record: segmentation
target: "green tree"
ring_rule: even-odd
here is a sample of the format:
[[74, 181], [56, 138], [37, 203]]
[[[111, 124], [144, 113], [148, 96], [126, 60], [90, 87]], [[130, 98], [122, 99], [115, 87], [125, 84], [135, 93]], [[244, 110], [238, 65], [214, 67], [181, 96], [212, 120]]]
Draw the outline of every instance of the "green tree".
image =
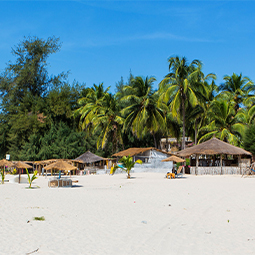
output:
[[105, 97], [109, 90], [109, 87], [105, 89], [104, 90], [103, 83], [99, 84], [98, 87], [95, 83], [92, 88], [89, 88], [86, 92], [86, 93], [85, 97], [80, 98], [78, 101], [79, 108], [77, 109], [73, 112], [74, 116], [79, 116], [80, 120], [80, 125], [82, 129], [90, 130], [91, 127], [92, 129], [92, 119], [93, 119], [95, 115], [99, 114], [100, 107], [101, 107]]
[[184, 56], [181, 58], [177, 56], [168, 58], [169, 66], [169, 73], [165, 77], [159, 84], [161, 96], [166, 103], [170, 104], [171, 110], [175, 118], [179, 112], [182, 117], [182, 149], [186, 148], [185, 147], [186, 123], [185, 116], [186, 118], [186, 108], [189, 106], [195, 107], [198, 103], [198, 100], [196, 92], [203, 89], [203, 83], [198, 82], [202, 74], [201, 70], [202, 64], [199, 60], [194, 60], [189, 64]]
[[219, 88], [222, 92], [222, 94], [226, 96], [228, 100], [233, 100], [234, 102], [234, 106], [235, 112], [236, 114], [238, 110], [243, 102], [247, 97], [248, 96], [248, 92], [253, 86], [254, 85], [252, 81], [247, 77], [242, 77], [242, 74], [238, 75], [234, 73], [233, 72], [232, 76], [227, 76], [229, 75], [224, 76], [225, 83], [220, 86]]
[[206, 126], [201, 127], [199, 131], [201, 136], [199, 142], [209, 139], [215, 135], [218, 138], [234, 145], [241, 145], [241, 138], [243, 137], [245, 129], [245, 124], [241, 122], [239, 118], [235, 113], [234, 103], [226, 101], [222, 99], [214, 100], [211, 105], [208, 115], [210, 121]]
[[101, 147], [104, 148], [110, 138], [113, 145], [114, 152], [118, 152], [118, 144], [122, 145], [122, 149], [123, 147], [122, 133], [123, 119], [120, 114], [120, 110], [118, 102], [112, 94], [107, 93], [98, 105], [97, 104], [98, 109], [97, 114], [93, 117], [91, 121], [93, 126], [93, 134], [100, 132], [97, 142], [97, 148]]
[[4, 143], [1, 150], [4, 155], [7, 151], [12, 155], [12, 159], [19, 159], [19, 152], [26, 142], [28, 142], [30, 135], [34, 133], [43, 134], [44, 130], [46, 124], [39, 118], [43, 116], [43, 110], [45, 106], [44, 100], [48, 92], [51, 88], [60, 84], [65, 75], [61, 74], [57, 76], [49, 76], [47, 70], [47, 58], [52, 54], [58, 51], [60, 47], [59, 40], [60, 39], [52, 37], [45, 40], [34, 37], [25, 38], [19, 45], [13, 48], [12, 52], [16, 59], [15, 63], [10, 63], [5, 70], [0, 76], [0, 93], [1, 115], [1, 121], [5, 126], [1, 128], [6, 132], [1, 137]]
[[121, 131], [123, 123], [123, 119], [120, 115], [120, 110], [118, 102], [113, 95], [108, 93], [109, 88], [104, 90], [102, 83], [98, 86], [94, 85], [94, 87], [89, 90], [87, 96], [78, 100], [78, 103], [81, 107], [74, 111], [74, 116], [80, 116], [80, 125], [82, 128], [82, 130], [86, 130], [87, 134], [91, 134], [98, 135], [97, 144], [97, 149], [101, 146], [104, 150], [106, 144], [109, 142], [109, 138], [113, 145], [113, 150], [117, 152], [119, 143], [123, 146], [122, 134]]
[[164, 115], [164, 109], [165, 105], [158, 102], [158, 97], [156, 93], [153, 93], [152, 86], [156, 78], [150, 77], [146, 77], [144, 80], [141, 76], [136, 76], [132, 81], [130, 86], [125, 86], [125, 90], [127, 95], [122, 98], [120, 102], [129, 103], [129, 106], [128, 106], [122, 110], [122, 113], [125, 117], [124, 130], [131, 128], [133, 134], [140, 138], [145, 136], [149, 132], [153, 135], [154, 141], [154, 145], [157, 149], [157, 143], [155, 134], [161, 129], [163, 129], [165, 124]]
[[255, 124], [250, 125], [246, 130], [245, 133], [243, 140], [244, 140], [244, 149], [252, 153], [253, 154], [255, 154]]

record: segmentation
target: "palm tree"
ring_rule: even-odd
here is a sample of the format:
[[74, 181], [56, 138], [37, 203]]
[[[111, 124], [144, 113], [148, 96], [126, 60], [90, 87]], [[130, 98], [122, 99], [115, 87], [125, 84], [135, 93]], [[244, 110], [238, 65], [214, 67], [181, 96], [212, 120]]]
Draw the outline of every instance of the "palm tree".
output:
[[[123, 119], [120, 115], [120, 111], [118, 102], [113, 95], [108, 93], [109, 87], [106, 89], [103, 88], [102, 82], [98, 87], [94, 83], [94, 87], [90, 89], [85, 97], [80, 99], [78, 103], [82, 106], [74, 112], [74, 116], [80, 115], [80, 124], [82, 128], [95, 133], [99, 132], [97, 143], [97, 148], [101, 147], [104, 148], [109, 138], [111, 138], [115, 152], [117, 152], [119, 143], [123, 145], [122, 136], [121, 131], [123, 123]], [[87, 133], [90, 134], [90, 132]]]
[[104, 100], [104, 96], [108, 93], [109, 89], [109, 87], [105, 89], [103, 87], [103, 83], [100, 83], [98, 86], [94, 84], [92, 88], [88, 88], [87, 90], [87, 94], [85, 97], [81, 98], [77, 101], [80, 106], [81, 107], [74, 111], [74, 116], [80, 116], [80, 124], [82, 128], [82, 129], [86, 129], [89, 130], [92, 126], [91, 120], [92, 120], [95, 114], [96, 116], [99, 112], [99, 106], [101, 105], [101, 101]]
[[158, 103], [158, 98], [157, 93], [153, 93], [152, 86], [156, 78], [152, 77], [143, 79], [142, 77], [138, 76], [132, 80], [131, 85], [125, 86], [125, 92], [128, 94], [122, 98], [120, 102], [129, 102], [129, 106], [128, 106], [122, 110], [122, 114], [126, 117], [124, 124], [124, 130], [131, 128], [134, 135], [135, 135], [139, 138], [145, 136], [148, 131], [153, 135], [155, 148], [157, 148], [157, 143], [155, 133], [164, 127], [164, 115], [163, 104]]
[[96, 107], [98, 108], [97, 112], [91, 120], [93, 127], [93, 132], [95, 133], [100, 130], [100, 134], [97, 141], [97, 148], [101, 147], [104, 148], [110, 137], [116, 153], [118, 150], [118, 144], [121, 144], [124, 150], [122, 136], [122, 132], [121, 132], [124, 121], [120, 114], [120, 110], [118, 102], [115, 97], [111, 94], [107, 93], [97, 105], [89, 105], [88, 107], [94, 108]]
[[211, 137], [215, 136], [220, 139], [230, 143], [234, 145], [240, 145], [241, 141], [241, 138], [244, 134], [245, 128], [245, 124], [241, 120], [240, 116], [235, 114], [235, 103], [231, 102], [221, 99], [213, 101], [209, 110], [208, 116], [210, 120], [208, 124], [200, 128], [199, 132], [201, 135], [199, 142], [210, 139]]
[[[217, 77], [213, 74], [206, 75], [206, 80], [203, 80], [204, 89], [202, 92], [198, 92], [198, 96], [199, 104], [197, 104], [194, 108], [190, 107], [188, 108], [187, 113], [187, 122], [190, 123], [190, 127], [195, 129], [194, 130], [194, 141], [195, 145], [197, 144], [197, 140], [198, 130], [201, 126], [205, 125], [205, 121], [207, 120], [207, 114], [211, 104], [213, 101], [218, 91], [218, 87], [213, 80]], [[208, 83], [207, 81], [208, 77], [213, 79], [211, 83]]]
[[182, 149], [186, 148], [185, 147], [185, 125], [186, 107], [190, 104], [193, 108], [198, 104], [198, 100], [196, 92], [203, 90], [203, 84], [198, 82], [202, 74], [201, 70], [202, 64], [199, 60], [193, 60], [189, 65], [185, 57], [181, 58], [177, 56], [168, 58], [169, 66], [169, 73], [165, 77], [160, 83], [159, 85], [163, 100], [170, 105], [172, 111], [175, 118], [179, 112], [182, 117], [182, 124], [183, 122], [182, 131]]
[[133, 158], [129, 155], [128, 157], [124, 156], [119, 160], [120, 164], [121, 162], [123, 167], [121, 167], [117, 165], [114, 166], [113, 173], [117, 170], [116, 169], [120, 168], [127, 172], [127, 178], [130, 179], [130, 172], [132, 168], [133, 168], [136, 163], [142, 164], [142, 161], [141, 160], [137, 160], [134, 162], [133, 163]]
[[229, 75], [224, 76], [225, 83], [220, 86], [219, 88], [222, 92], [222, 94], [227, 96], [227, 98], [234, 101], [234, 105], [235, 113], [237, 113], [238, 109], [239, 109], [241, 104], [246, 97], [247, 99], [248, 93], [248, 92], [254, 85], [252, 81], [247, 77], [242, 77], [242, 74], [238, 75], [234, 73], [233, 72], [232, 76], [227, 76]]

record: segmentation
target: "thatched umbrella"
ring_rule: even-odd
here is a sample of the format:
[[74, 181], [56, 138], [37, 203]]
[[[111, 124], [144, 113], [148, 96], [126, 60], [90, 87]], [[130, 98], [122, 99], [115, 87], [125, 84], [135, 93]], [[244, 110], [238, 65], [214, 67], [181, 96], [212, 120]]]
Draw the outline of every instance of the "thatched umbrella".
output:
[[5, 159], [1, 159], [3, 160], [0, 160], [0, 167], [3, 167], [3, 177], [5, 174], [5, 169], [6, 165], [8, 167], [13, 167], [14, 166], [13, 163]]
[[20, 169], [34, 168], [32, 166], [23, 162], [19, 161], [15, 163], [14, 162], [14, 166], [18, 169], [19, 177], [19, 184], [20, 182]]
[[5, 159], [1, 159], [3, 160], [0, 160], [0, 167], [5, 167], [5, 166], [9, 167], [13, 167], [15, 165], [13, 163]]
[[[53, 169], [61, 171], [61, 170], [65, 171], [69, 171], [77, 169], [77, 167], [70, 164], [65, 161], [61, 160], [58, 161], [49, 165], [43, 168], [47, 171], [48, 170], [53, 170]], [[46, 171], [46, 175], [47, 177], [47, 173]]]
[[171, 161], [178, 162], [185, 162], [185, 159], [183, 159], [179, 157], [172, 155], [174, 156], [171, 156], [165, 159], [161, 160], [163, 162]]

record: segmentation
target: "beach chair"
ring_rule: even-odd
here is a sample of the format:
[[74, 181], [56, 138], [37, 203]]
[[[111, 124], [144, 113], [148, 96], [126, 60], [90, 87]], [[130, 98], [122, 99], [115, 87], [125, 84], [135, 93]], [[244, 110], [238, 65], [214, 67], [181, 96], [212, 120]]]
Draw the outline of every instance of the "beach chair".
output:
[[251, 166], [247, 166], [244, 172], [243, 173], [242, 178], [245, 174], [246, 178], [248, 175], [255, 175], [255, 164], [254, 162]]
[[182, 170], [184, 166], [180, 165], [175, 176], [176, 178], [180, 177], [184, 177], [183, 176]]

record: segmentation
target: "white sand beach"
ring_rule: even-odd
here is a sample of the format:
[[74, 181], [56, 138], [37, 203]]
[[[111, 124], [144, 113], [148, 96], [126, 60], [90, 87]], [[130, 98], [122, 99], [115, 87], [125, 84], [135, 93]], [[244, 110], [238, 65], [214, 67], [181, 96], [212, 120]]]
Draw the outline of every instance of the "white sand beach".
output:
[[[33, 254], [86, 254], [101, 255], [105, 254], [114, 255], [140, 255], [199, 254], [255, 254], [255, 222], [253, 218], [255, 211], [255, 178], [241, 178], [241, 176], [193, 176], [187, 175], [183, 178], [173, 180], [165, 179], [163, 174], [157, 173], [133, 173], [130, 180], [126, 179], [126, 174], [79, 176], [72, 178], [80, 181], [72, 188], [48, 188], [46, 177], [39, 177], [32, 186], [41, 188], [27, 189], [27, 184], [6, 183], [0, 186], [0, 254], [25, 254], [35, 251]], [[32, 218], [45, 216], [45, 221], [36, 221]], [[12, 177], [7, 175], [7, 179]]]

